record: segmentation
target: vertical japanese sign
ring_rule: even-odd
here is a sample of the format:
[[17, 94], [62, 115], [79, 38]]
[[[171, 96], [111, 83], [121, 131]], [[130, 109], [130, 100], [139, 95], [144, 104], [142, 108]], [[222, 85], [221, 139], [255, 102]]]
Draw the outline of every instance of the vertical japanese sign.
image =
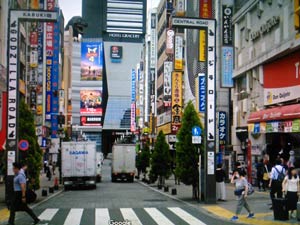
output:
[[103, 56], [103, 43], [101, 42], [82, 42], [81, 45], [81, 80], [98, 81], [102, 80], [103, 74], [103, 61], [104, 63]]
[[227, 119], [226, 112], [222, 111], [221, 110], [218, 114], [219, 121], [218, 125], [219, 133], [219, 145], [222, 146], [226, 145], [227, 133]]
[[166, 105], [170, 106], [171, 102], [171, 96], [172, 80], [173, 62], [169, 61], [165, 61], [167, 62], [164, 62], [164, 99], [165, 105]]
[[203, 74], [199, 74], [199, 112], [204, 113], [205, 113], [206, 107], [206, 78], [204, 72]]
[[150, 68], [155, 68], [156, 66], [156, 15], [157, 14], [153, 13], [151, 15], [151, 28], [150, 45]]
[[166, 41], [166, 54], [171, 54], [172, 56], [174, 49], [174, 37], [175, 33], [174, 30], [170, 29], [167, 29], [166, 36], [167, 34]]
[[233, 87], [233, 78], [232, 80], [233, 72], [233, 47], [222, 47], [222, 69], [221, 86], [224, 87]]
[[172, 133], [176, 134], [178, 131], [181, 125], [182, 115], [182, 98], [183, 94], [182, 87], [182, 72], [173, 72], [172, 75]]
[[55, 138], [57, 137], [58, 123], [58, 119], [57, 119], [59, 112], [59, 92], [58, 94], [59, 86], [59, 50], [60, 42], [59, 44], [60, 39], [59, 24], [58, 22], [54, 23], [54, 27], [53, 50], [53, 64], [52, 68], [51, 85], [52, 98], [51, 105], [52, 112], [51, 121], [51, 138]]
[[135, 69], [132, 69], [131, 74], [131, 82], [132, 80], [131, 87], [131, 124], [130, 128], [131, 132], [134, 132], [136, 127], [136, 74]]
[[200, 0], [200, 11], [199, 13], [201, 18], [212, 18], [212, 0]]
[[199, 59], [197, 59], [201, 62], [206, 62], [206, 30], [202, 29], [203, 30], [199, 30], [199, 51], [198, 56], [199, 54]]
[[174, 63], [175, 61], [174, 68], [176, 70], [183, 70], [183, 37], [181, 36], [175, 36], [175, 52]]
[[232, 25], [233, 7], [231, 6], [227, 6], [223, 5], [222, 10], [222, 35], [223, 45], [226, 46], [232, 46], [233, 44], [233, 29]]

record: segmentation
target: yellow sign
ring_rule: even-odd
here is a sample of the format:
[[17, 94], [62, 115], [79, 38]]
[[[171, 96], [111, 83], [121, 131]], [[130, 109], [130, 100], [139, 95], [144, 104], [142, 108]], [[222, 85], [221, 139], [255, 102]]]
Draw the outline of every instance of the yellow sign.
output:
[[36, 110], [36, 114], [38, 115], [42, 115], [43, 113], [43, 106], [41, 105], [37, 105]]
[[175, 62], [174, 69], [179, 70], [183, 70], [183, 59], [175, 59]]
[[172, 75], [172, 133], [177, 133], [180, 128], [181, 124], [182, 116], [182, 98], [183, 94], [182, 87], [182, 79], [183, 81], [182, 74], [183, 76], [182, 72], [173, 72]]
[[19, 80], [19, 91], [23, 94], [25, 95], [26, 93], [26, 86], [24, 81], [20, 79]]
[[202, 62], [206, 62], [206, 30], [200, 30], [199, 33], [199, 61]]
[[164, 134], [170, 134], [171, 132], [171, 124], [169, 123], [166, 124], [159, 127], [157, 127], [157, 132], [158, 134], [161, 130]]
[[31, 9], [39, 9], [39, 0], [31, 0]]

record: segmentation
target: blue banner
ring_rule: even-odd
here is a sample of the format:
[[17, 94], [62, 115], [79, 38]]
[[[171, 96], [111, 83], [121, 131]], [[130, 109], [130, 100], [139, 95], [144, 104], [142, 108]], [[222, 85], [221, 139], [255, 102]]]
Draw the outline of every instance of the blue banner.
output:
[[103, 42], [82, 42], [81, 45], [81, 80], [96, 81], [101, 81], [103, 77]]
[[234, 58], [233, 51], [233, 47], [222, 47], [222, 73], [221, 86], [224, 87], [229, 87], [229, 88], [233, 87], [233, 78], [232, 80], [233, 74], [233, 56]]
[[204, 113], [205, 113], [206, 107], [206, 79], [205, 74], [201, 74], [199, 77], [199, 112]]
[[219, 114], [219, 127], [218, 125], [219, 131], [219, 144], [222, 145], [226, 145], [227, 135], [227, 119], [226, 112], [222, 111], [220, 111]]
[[132, 81], [131, 94], [131, 102], [133, 102], [133, 104], [136, 100], [136, 74], [135, 69], [132, 69], [132, 74], [131, 72], [132, 77]]
[[59, 88], [59, 54], [60, 38], [59, 23], [57, 22], [58, 23], [54, 23], [54, 36], [53, 63], [53, 67], [51, 79], [51, 85], [52, 97], [51, 106], [52, 110], [51, 123], [51, 138], [55, 138], [57, 137], [58, 123], [57, 116], [58, 118], [59, 110], [59, 96], [58, 92]]

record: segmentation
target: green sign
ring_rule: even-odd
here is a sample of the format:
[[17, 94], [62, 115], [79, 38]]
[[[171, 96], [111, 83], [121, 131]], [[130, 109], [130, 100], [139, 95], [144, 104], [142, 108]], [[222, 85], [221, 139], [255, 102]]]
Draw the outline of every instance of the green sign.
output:
[[300, 132], [300, 120], [298, 119], [294, 120], [293, 119], [292, 128], [292, 132]]

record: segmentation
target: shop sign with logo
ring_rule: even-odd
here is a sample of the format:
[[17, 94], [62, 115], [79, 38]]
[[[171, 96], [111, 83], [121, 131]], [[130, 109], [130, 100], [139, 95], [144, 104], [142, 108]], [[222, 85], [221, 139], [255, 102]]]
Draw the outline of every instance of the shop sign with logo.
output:
[[292, 132], [300, 132], [300, 119], [295, 119], [297, 120], [293, 120], [292, 127]]
[[[299, 51], [289, 55], [285, 57], [278, 60], [272, 62], [263, 66], [264, 78], [264, 105], [269, 105], [276, 104], [289, 101], [294, 100], [300, 97], [300, 64]], [[284, 79], [281, 78], [284, 74]]]
[[227, 133], [227, 119], [226, 112], [221, 111], [220, 113], [219, 111], [219, 144], [222, 145], [226, 145]]
[[111, 62], [114, 63], [120, 63], [123, 55], [123, 47], [121, 46], [111, 46], [110, 50], [110, 54]]

